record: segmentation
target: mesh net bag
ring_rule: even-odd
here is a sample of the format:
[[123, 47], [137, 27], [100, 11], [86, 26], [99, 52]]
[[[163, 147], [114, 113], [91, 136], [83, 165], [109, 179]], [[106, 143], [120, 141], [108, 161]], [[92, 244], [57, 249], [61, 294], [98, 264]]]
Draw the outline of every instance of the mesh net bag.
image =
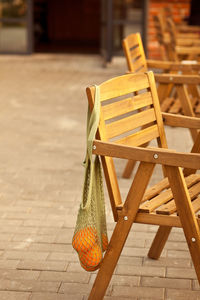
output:
[[87, 133], [87, 147], [86, 158], [84, 163], [85, 171], [82, 199], [79, 209], [74, 233], [72, 241], [72, 246], [78, 253], [81, 266], [88, 271], [93, 271], [99, 268], [101, 261], [103, 257], [103, 253], [106, 249], [108, 244], [105, 208], [102, 173], [99, 157], [96, 154], [94, 161], [92, 155], [92, 149], [93, 141], [95, 137], [99, 121], [100, 104], [99, 101], [99, 91], [97, 86], [96, 89], [94, 107], [91, 114], [88, 108]]

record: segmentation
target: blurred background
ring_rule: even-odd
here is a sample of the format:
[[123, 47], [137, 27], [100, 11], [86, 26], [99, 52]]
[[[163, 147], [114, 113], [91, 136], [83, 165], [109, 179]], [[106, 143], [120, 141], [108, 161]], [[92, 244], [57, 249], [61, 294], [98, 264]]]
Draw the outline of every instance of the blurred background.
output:
[[145, 49], [149, 57], [154, 58], [159, 58], [159, 48], [156, 40], [152, 17], [163, 7], [169, 7], [172, 11], [174, 20], [178, 22], [188, 17], [190, 10], [190, 6], [191, 0], [104, 0], [77, 0], [75, 1], [63, 0], [56, 1], [52, 0], [0, 0], [0, 53], [29, 54], [38, 52], [43, 53], [86, 53], [101, 54], [107, 62], [111, 61], [113, 55], [122, 55], [121, 40], [130, 33], [140, 32], [142, 36]]

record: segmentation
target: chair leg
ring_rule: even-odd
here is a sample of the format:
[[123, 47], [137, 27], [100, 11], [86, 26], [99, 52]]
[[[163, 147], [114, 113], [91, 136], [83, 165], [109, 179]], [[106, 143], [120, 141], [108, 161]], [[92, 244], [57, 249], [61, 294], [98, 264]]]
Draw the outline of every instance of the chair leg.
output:
[[177, 209], [180, 219], [182, 226], [187, 242], [197, 276], [200, 285], [200, 229], [196, 219], [194, 211], [192, 206], [191, 201], [181, 168], [176, 167], [166, 166], [167, 175], [169, 180], [170, 184], [174, 197]]
[[133, 170], [136, 163], [136, 161], [130, 160], [128, 160], [122, 175], [123, 178], [128, 178], [126, 179], [130, 178], [131, 175]]
[[[184, 115], [188, 116], [195, 117], [194, 111], [193, 109], [191, 100], [188, 93], [187, 89], [185, 85], [176, 85], [176, 91], [177, 89], [178, 96], [181, 102], [182, 108]], [[198, 131], [197, 129], [190, 129], [191, 134], [193, 141], [195, 141], [197, 137]]]
[[[127, 238], [132, 225], [136, 217], [141, 200], [144, 194], [149, 181], [153, 171], [155, 165], [150, 163], [140, 163], [136, 174], [130, 189], [116, 225], [106, 252], [90, 294], [88, 300], [101, 300], [104, 296], [117, 263], [124, 245]], [[141, 175], [143, 179], [141, 182]]]
[[[125, 222], [124, 218], [120, 218], [117, 223], [116, 225], [112, 236], [108, 247], [97, 275], [92, 289], [90, 294], [88, 300], [99, 300], [103, 299], [115, 268], [119, 258], [125, 242], [132, 224], [129, 224], [129, 227], [126, 226]], [[119, 240], [119, 236], [120, 236], [123, 231], [123, 235]], [[125, 232], [125, 227], [127, 227]]]
[[155, 237], [153, 241], [150, 249], [148, 253], [148, 257], [154, 259], [158, 259], [160, 256], [167, 240], [172, 228], [173, 227], [165, 226], [159, 226], [158, 230]]

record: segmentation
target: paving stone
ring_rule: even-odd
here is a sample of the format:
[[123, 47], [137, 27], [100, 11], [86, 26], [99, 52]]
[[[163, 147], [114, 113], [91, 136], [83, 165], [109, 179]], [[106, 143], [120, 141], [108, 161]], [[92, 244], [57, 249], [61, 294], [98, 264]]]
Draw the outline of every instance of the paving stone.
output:
[[128, 247], [124, 247], [123, 252], [122, 250], [122, 255], [125, 256], [135, 256], [142, 257], [147, 256], [148, 250], [147, 248], [138, 248]]
[[27, 240], [20, 242], [12, 242], [14, 241], [8, 242], [0, 242], [0, 248], [1, 250], [10, 249], [16, 249], [14, 250], [21, 249], [27, 249], [30, 245], [30, 244], [32, 241], [28, 239], [29, 240]]
[[191, 257], [189, 251], [180, 251], [172, 250], [168, 250], [167, 252], [167, 256], [169, 257], [173, 257], [186, 258], [186, 259]]
[[158, 267], [159, 266], [165, 266], [179, 268], [183, 268], [187, 267], [191, 268], [191, 259], [184, 259], [177, 258], [161, 257], [157, 260], [151, 259], [147, 257], [145, 257], [143, 261], [143, 264], [146, 265]]
[[17, 269], [26, 270], [44, 270], [61, 271], [65, 271], [67, 268], [67, 263], [64, 262], [44, 261], [23, 260], [17, 265]]
[[23, 222], [23, 226], [29, 226], [34, 227], [32, 226], [45, 227], [62, 227], [64, 225], [64, 221], [56, 221], [58, 222], [43, 220], [27, 220]]
[[50, 281], [54, 282], [55, 281], [71, 283], [88, 283], [91, 275], [89, 273], [85, 272], [80, 273], [76, 272], [77, 273], [63, 272], [44, 271], [41, 271], [40, 277], [39, 280], [44, 281]]
[[[188, 246], [186, 242], [181, 242], [171, 241], [167, 241], [167, 243], [165, 245], [164, 249], [169, 250], [177, 251], [178, 250], [182, 251], [184, 250], [188, 251]], [[146, 240], [145, 243], [145, 247], [150, 248], [152, 241], [150, 240]]]
[[[125, 297], [121, 298], [123, 297], [107, 296], [109, 297], [104, 297], [104, 300], [120, 300], [125, 299], [138, 300], [138, 298], [133, 296], [127, 297]], [[86, 300], [86, 298], [83, 299]]]
[[17, 250], [19, 251], [5, 251], [4, 256], [7, 259], [12, 259], [35, 260], [46, 260], [49, 254], [48, 252], [44, 252], [28, 251], [21, 251]]
[[176, 278], [183, 278], [194, 279], [196, 278], [196, 274], [194, 270], [195, 269], [189, 268], [185, 269], [183, 268], [181, 269], [177, 268], [173, 268], [169, 267], [168, 269], [167, 267], [166, 275], [167, 277]]
[[132, 257], [126, 256], [121, 255], [119, 259], [118, 264], [129, 265], [134, 265], [141, 266], [143, 263], [143, 258], [141, 257], [136, 257], [130, 256]]
[[199, 300], [200, 298], [200, 292], [196, 291], [182, 290], [171, 289], [167, 289], [166, 292], [166, 300], [183, 300]]
[[118, 274], [123, 275], [121, 274], [127, 275], [148, 276], [165, 276], [165, 268], [163, 267], [144, 266], [140, 266], [124, 265], [118, 265], [116, 269], [116, 274]]
[[140, 297], [152, 299], [164, 299], [164, 289], [162, 288], [158, 288], [140, 287], [134, 287], [118, 286], [114, 286], [113, 289], [112, 294], [113, 296], [124, 297], [130, 297], [134, 295], [134, 297]]
[[68, 295], [73, 294], [79, 294], [77, 295], [83, 294], [81, 295], [87, 294], [89, 293], [92, 287], [93, 286], [89, 284], [75, 283], [62, 283], [60, 289], [59, 288], [59, 293], [63, 293]]
[[[149, 251], [149, 248], [142, 248], [124, 247], [123, 252], [122, 250], [122, 255], [127, 256], [146, 257]], [[163, 250], [161, 256], [161, 257], [165, 257], [166, 255], [166, 250]]]
[[29, 300], [31, 294], [26, 292], [27, 293], [19, 292], [4, 291], [0, 291], [0, 299], [3, 300]]
[[85, 272], [83, 273], [87, 272], [81, 267], [79, 262], [72, 262], [71, 264], [70, 262], [67, 268], [67, 272], [76, 272], [74, 273], [79, 272], [77, 273], [81, 272]]
[[162, 278], [154, 277], [142, 277], [141, 280], [141, 284], [142, 286], [157, 287], [169, 288], [184, 289], [191, 289], [191, 280], [181, 279]]
[[28, 280], [37, 280], [40, 274], [40, 272], [39, 271], [27, 270], [17, 270], [1, 269], [0, 272], [0, 277], [1, 279], [5, 279], [16, 280], [16, 279], [21, 280], [25, 279]]
[[18, 227], [10, 226], [3, 226], [0, 228], [0, 232], [3, 233], [14, 234], [12, 233], [23, 234], [28, 234], [37, 233], [39, 229], [38, 227], [26, 227], [22, 226]]
[[[113, 275], [111, 280], [110, 285], [119, 285], [123, 286], [121, 285], [128, 286], [138, 286], [140, 282], [140, 277], [138, 276], [129, 276], [125, 275], [127, 276], [119, 275]], [[92, 283], [93, 284], [96, 277], [96, 275], [94, 274], [91, 275], [90, 283]]]
[[78, 258], [77, 252], [76, 254], [74, 250], [74, 253], [68, 253], [54, 252], [50, 254], [49, 255], [47, 259], [50, 260], [60, 261], [61, 259], [61, 261], [72, 262], [77, 262]]
[[76, 295], [78, 294], [74, 295], [65, 294], [49, 293], [32, 293], [30, 300], [67, 300], [65, 299], [70, 300], [83, 300], [83, 296], [81, 295]]
[[1, 233], [0, 236], [0, 242], [4, 241], [7, 242], [11, 241], [14, 235], [12, 233], [8, 234], [4, 233]]
[[32, 235], [28, 234], [15, 234], [15, 236], [13, 236], [12, 241], [15, 241], [20, 242], [24, 241], [28, 239], [30, 239], [34, 242], [39, 243], [46, 243], [53, 244], [55, 242], [56, 236], [57, 235], [40, 235], [30, 234]]
[[71, 244], [55, 244], [39, 243], [32, 243], [29, 248], [30, 251], [41, 251], [48, 252], [46, 251], [53, 252], [62, 252], [67, 253], [65, 252], [72, 253], [74, 250]]
[[46, 282], [38, 281], [32, 281], [24, 279], [18, 280], [8, 280], [2, 279], [0, 282], [0, 290], [19, 291], [25, 291], [30, 292], [28, 291], [43, 292], [57, 292], [60, 286], [60, 282], [50, 282], [44, 281]]
[[185, 242], [186, 241], [185, 237], [183, 233], [179, 233], [176, 232], [172, 233], [169, 235], [169, 241], [174, 241]]
[[197, 290], [200, 291], [200, 284], [199, 286], [198, 280], [193, 280], [192, 286], [193, 288], [193, 290]]
[[22, 213], [24, 212], [14, 212], [16, 213], [11, 212], [7, 212], [6, 215], [6, 219], [16, 219], [25, 220], [29, 219], [33, 220], [37, 219], [35, 220], [40, 220], [44, 218], [44, 215], [42, 214], [36, 214], [29, 212], [28, 213], [26, 212]]
[[7, 260], [9, 259], [3, 260], [4, 259], [0, 260], [0, 269], [9, 269], [7, 270], [12, 269], [16, 269], [17, 265], [18, 267], [19, 261], [20, 260], [13, 260], [15, 259], [11, 260]]

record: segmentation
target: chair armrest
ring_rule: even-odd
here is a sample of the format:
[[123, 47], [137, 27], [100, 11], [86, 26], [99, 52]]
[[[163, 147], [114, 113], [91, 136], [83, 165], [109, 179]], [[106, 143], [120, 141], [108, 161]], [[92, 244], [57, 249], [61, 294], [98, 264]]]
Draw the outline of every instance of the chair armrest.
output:
[[197, 33], [190, 33], [192, 32], [188, 33], [187, 32], [183, 33], [177, 33], [177, 40], [180, 39], [186, 40], [190, 39], [188, 40], [192, 40], [196, 41], [194, 40], [199, 40], [199, 34]]
[[196, 129], [200, 129], [200, 118], [187, 116], [171, 114], [169, 113], [162, 113], [163, 121], [165, 125], [173, 126], [176, 127], [191, 128]]
[[166, 61], [158, 60], [153, 60], [149, 59], [148, 61], [147, 59], [147, 66], [150, 68], [161, 69], [165, 71], [179, 71], [186, 72], [197, 71], [197, 72], [200, 71], [200, 63], [196, 61], [191, 61], [191, 60], [179, 62]]
[[176, 43], [176, 45], [181, 47], [184, 46], [182, 47], [194, 46], [198, 47], [200, 46], [199, 37], [197, 38], [199, 39], [195, 38], [187, 38], [179, 37], [181, 38], [177, 38]]
[[192, 33], [196, 31], [198, 34], [200, 31], [200, 26], [196, 25], [198, 26], [192, 25], [185, 25], [179, 24], [181, 25], [176, 25], [179, 32], [192, 32]]
[[169, 71], [173, 65], [174, 63], [175, 62], [168, 61], [158, 60], [148, 59], [146, 60], [148, 68], [151, 68], [162, 69], [166, 71]]
[[198, 47], [194, 46], [190, 47], [176, 46], [176, 52], [179, 54], [187, 54], [185, 55], [192, 54], [196, 54], [196, 55], [200, 54], [200, 47]]
[[199, 72], [200, 70], [200, 63], [198, 61], [194, 60], [184, 60], [180, 62], [176, 62], [172, 64], [170, 71], [188, 72], [188, 73], [192, 71]]
[[171, 74], [155, 74], [155, 80], [160, 83], [166, 83], [183, 84], [188, 84], [195, 85], [200, 84], [200, 76], [198, 75], [189, 75]]
[[196, 169], [200, 169], [200, 154], [194, 153], [188, 153], [176, 152], [172, 150], [161, 148], [150, 148], [134, 147], [108, 142], [103, 142], [99, 140], [95, 140], [93, 144], [93, 154], [111, 157], [140, 161], [157, 164], [187, 168]]

